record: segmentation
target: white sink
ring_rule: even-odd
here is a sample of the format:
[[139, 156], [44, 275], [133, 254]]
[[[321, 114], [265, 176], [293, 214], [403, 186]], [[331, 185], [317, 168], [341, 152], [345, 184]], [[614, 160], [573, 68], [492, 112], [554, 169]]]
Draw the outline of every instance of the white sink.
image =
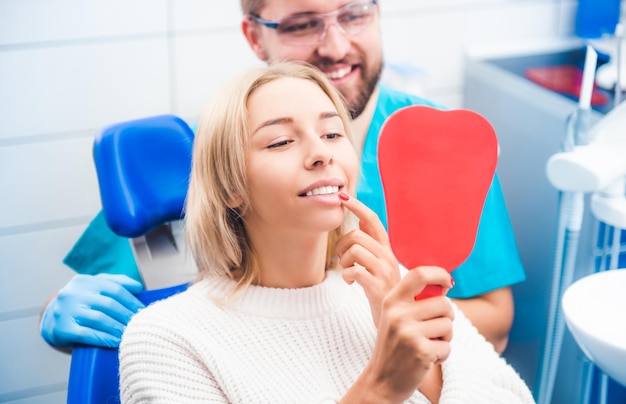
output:
[[562, 306], [567, 326], [581, 349], [589, 359], [605, 373], [619, 383], [626, 386], [626, 269], [615, 269], [596, 273], [583, 277], [568, 287], [564, 293], [562, 301]]

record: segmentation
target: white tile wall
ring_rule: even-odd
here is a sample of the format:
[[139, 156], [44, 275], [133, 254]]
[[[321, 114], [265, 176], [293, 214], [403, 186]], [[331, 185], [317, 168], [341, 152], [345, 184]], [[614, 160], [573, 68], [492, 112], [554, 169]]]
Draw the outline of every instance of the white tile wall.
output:
[[11, 50], [0, 53], [0, 86], [5, 104], [0, 110], [0, 139], [11, 137], [70, 132], [90, 128], [96, 128], [108, 123], [133, 117], [165, 112], [170, 109], [168, 50], [166, 37], [139, 40], [132, 36], [125, 40], [92, 43], [82, 42], [66, 45]]
[[3, 287], [0, 296], [0, 319], [13, 313], [38, 314], [46, 297], [51, 295], [59, 289], [70, 279], [74, 272], [62, 263], [63, 258], [84, 229], [84, 224], [71, 226], [55, 228], [30, 232], [17, 232], [0, 238], [0, 257], [2, 257], [3, 268], [0, 272], [0, 285], [6, 285], [11, 287]]
[[39, 404], [62, 403], [66, 403], [66, 392], [62, 391], [63, 392], [45, 393], [18, 399], [15, 400], [11, 399], [9, 404]]
[[66, 391], [67, 373], [69, 368], [70, 356], [59, 352], [49, 347], [38, 334], [38, 316], [30, 316], [13, 319], [5, 320], [0, 328], [0, 357], [8, 362], [3, 363], [2, 377], [0, 377], [0, 402], [7, 402], [11, 399], [25, 398], [31, 395], [38, 395], [42, 393], [53, 393], [55, 388], [58, 392]]
[[[558, 34], [559, 8], [555, 2], [543, 1], [477, 1], [470, 4], [466, 1], [448, 0], [449, 7], [437, 6], [428, 8], [425, 2], [418, 2], [405, 10], [392, 7], [386, 12], [387, 3], [382, 5], [385, 16], [383, 31], [385, 55], [388, 62], [403, 63], [418, 66], [424, 71], [425, 77], [421, 78], [426, 96], [453, 107], [461, 107], [459, 92], [462, 87], [462, 80], [464, 65], [464, 50], [468, 45], [495, 41], [502, 42], [552, 37]], [[452, 105], [445, 100], [452, 100]]]
[[176, 48], [174, 54], [176, 69], [173, 79], [176, 81], [175, 92], [176, 113], [185, 118], [192, 120], [197, 120], [203, 108], [213, 94], [222, 83], [224, 78], [233, 75], [254, 65], [262, 65], [250, 49], [240, 31], [236, 28], [229, 28], [220, 32], [219, 36], [199, 35], [186, 35], [176, 40]]
[[225, 28], [238, 30], [241, 16], [240, 2], [235, 0], [219, 1], [218, 7], [218, 0], [184, 0], [184, 1], [173, 1], [173, 9], [174, 31], [181, 32], [192, 30], [199, 30], [203, 31], [220, 29]]
[[[239, 2], [235, 0], [0, 0], [0, 402], [25, 403], [64, 403], [69, 357], [46, 346], [37, 333], [37, 314], [47, 297], [73, 274], [60, 261], [100, 205], [91, 152], [92, 137], [105, 124], [169, 111], [194, 121], [211, 95], [224, 78], [258, 63], [239, 31]], [[420, 80], [427, 95], [452, 107], [461, 106], [463, 55], [466, 45], [497, 40], [511, 41], [555, 36], [569, 32], [576, 0], [383, 0], [382, 4], [385, 53], [388, 61], [416, 65], [425, 71]]]
[[167, 29], [167, 0], [135, 0], [131, 1], [121, 0], [94, 1], [76, 0], [1, 0], [0, 5], [0, 45], [10, 45], [40, 43], [46, 43], [65, 40], [74, 41], [78, 39], [91, 39], [95, 40], [113, 36], [155, 33], [164, 33]]
[[0, 148], [0, 166], [3, 174], [0, 178], [0, 189], [12, 190], [11, 192], [3, 193], [0, 212], [0, 223], [5, 227], [31, 225], [39, 222], [54, 221], [75, 217], [89, 216], [98, 211], [100, 205], [94, 166], [91, 156], [92, 140], [88, 137], [83, 138], [12, 145]]

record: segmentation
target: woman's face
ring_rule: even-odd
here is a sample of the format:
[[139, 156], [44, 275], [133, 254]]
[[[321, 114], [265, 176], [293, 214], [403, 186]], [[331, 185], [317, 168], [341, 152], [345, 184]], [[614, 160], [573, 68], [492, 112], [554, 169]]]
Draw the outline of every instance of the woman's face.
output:
[[357, 156], [334, 105], [318, 85], [308, 80], [293, 78], [281, 78], [261, 86], [252, 93], [248, 100], [250, 144], [246, 154], [246, 167], [251, 208], [244, 218], [247, 227], [256, 226], [262, 233], [266, 229], [305, 232], [327, 232], [343, 224], [344, 212], [338, 196], [339, 192], [354, 193], [358, 170]]

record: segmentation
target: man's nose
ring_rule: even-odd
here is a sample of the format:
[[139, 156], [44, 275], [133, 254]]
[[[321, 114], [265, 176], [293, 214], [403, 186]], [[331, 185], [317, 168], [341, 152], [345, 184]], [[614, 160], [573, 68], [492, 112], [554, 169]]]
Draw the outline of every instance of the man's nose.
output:
[[350, 46], [350, 42], [348, 36], [344, 33], [343, 29], [339, 26], [336, 20], [334, 22], [326, 24], [318, 46], [317, 52], [320, 56], [335, 60], [339, 60], [343, 58], [347, 52]]

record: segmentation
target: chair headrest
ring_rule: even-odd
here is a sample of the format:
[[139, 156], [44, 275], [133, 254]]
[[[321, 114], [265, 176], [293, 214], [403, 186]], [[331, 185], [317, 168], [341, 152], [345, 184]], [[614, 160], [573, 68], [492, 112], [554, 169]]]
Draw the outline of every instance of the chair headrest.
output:
[[189, 181], [194, 133], [182, 119], [173, 115], [160, 115], [152, 117], [117, 123], [104, 128], [95, 138], [93, 152], [101, 196], [104, 217], [109, 227], [118, 235], [131, 238], [139, 237], [162, 224], [182, 218]]

